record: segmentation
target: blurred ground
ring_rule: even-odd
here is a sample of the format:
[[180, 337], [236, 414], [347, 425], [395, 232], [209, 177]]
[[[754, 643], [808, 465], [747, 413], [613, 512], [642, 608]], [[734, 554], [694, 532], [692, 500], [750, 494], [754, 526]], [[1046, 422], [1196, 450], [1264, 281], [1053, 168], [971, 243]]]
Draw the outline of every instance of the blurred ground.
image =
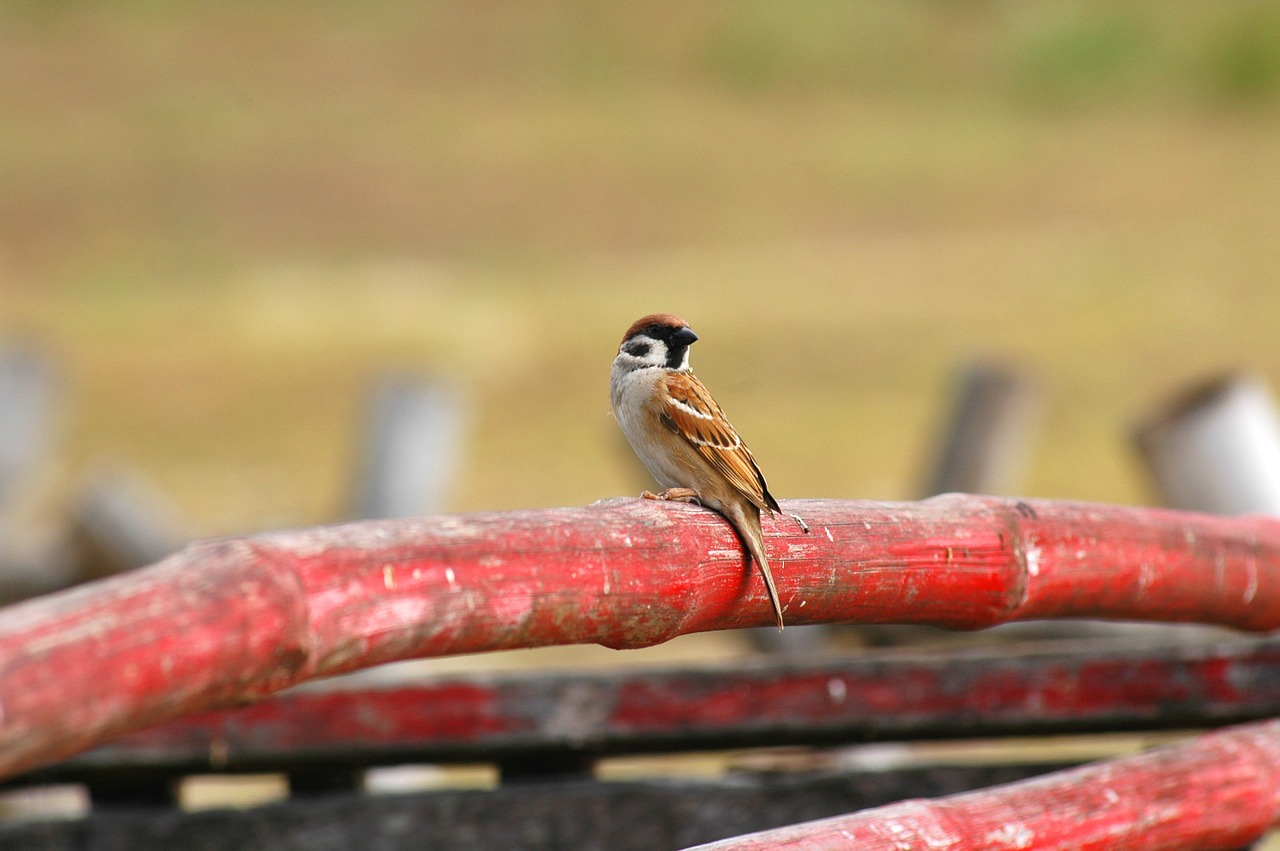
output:
[[606, 372], [623, 328], [645, 311], [681, 312], [702, 336], [693, 362], [748, 439], [780, 496], [911, 498], [954, 366], [975, 353], [1010, 358], [1040, 375], [1050, 403], [1024, 491], [1041, 496], [1132, 502], [1146, 498], [1125, 441], [1132, 418], [1176, 387], [1226, 367], [1247, 366], [1280, 380], [1280, 111], [1280, 12], [1265, 2], [1101, 2], [679, 3], [644, 0], [627, 4], [5, 3], [0, 10], [0, 332], [51, 342], [70, 377], [63, 462], [48, 492], [103, 458], [139, 467], [178, 501], [205, 535], [331, 520], [346, 493], [364, 382], [386, 365], [453, 378], [471, 395], [473, 431], [453, 509], [470, 510], [583, 503], [639, 488], [607, 413]]

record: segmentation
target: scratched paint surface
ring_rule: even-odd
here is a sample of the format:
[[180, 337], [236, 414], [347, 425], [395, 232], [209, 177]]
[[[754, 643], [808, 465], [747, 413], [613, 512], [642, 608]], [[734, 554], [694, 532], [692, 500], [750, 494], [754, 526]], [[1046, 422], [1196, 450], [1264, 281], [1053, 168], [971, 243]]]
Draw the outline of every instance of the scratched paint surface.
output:
[[[248, 702], [309, 679], [400, 659], [552, 644], [597, 643], [620, 648], [650, 645], [689, 632], [768, 625], [771, 615], [765, 590], [723, 518], [699, 507], [622, 498], [590, 507], [362, 523], [199, 544], [146, 569], [0, 610], [0, 773], [13, 773], [182, 714]], [[1022, 618], [1083, 617], [1197, 621], [1261, 630], [1280, 626], [1280, 521], [1261, 518], [1219, 518], [1155, 510], [950, 495], [918, 503], [803, 501], [788, 505], [805, 516], [813, 531], [806, 535], [788, 518], [775, 518], [764, 527], [789, 624], [843, 621], [925, 623], [972, 630]]]
[[201, 713], [135, 733], [44, 773], [73, 781], [84, 766], [171, 768], [175, 775], [194, 767], [282, 770], [299, 761], [325, 760], [353, 766], [404, 762], [488, 761], [497, 754], [568, 748], [591, 754], [934, 738], [1202, 726], [1280, 715], [1280, 641], [1244, 638], [1203, 646], [1123, 647], [1096, 641], [1000, 648], [968, 653], [888, 651], [820, 661], [739, 661], [723, 668], [544, 675], [474, 676], [390, 687], [299, 690], [237, 710]]
[[953, 851], [997, 851], [1019, 849], [1094, 851], [1176, 851], [1180, 849], [1229, 849], [1247, 847], [1271, 825], [1280, 811], [1280, 720], [1224, 730], [1141, 755], [1047, 775], [1030, 780], [933, 800], [907, 801], [852, 814], [800, 824], [698, 846], [701, 851], [735, 851], [849, 849], [884, 851], [938, 848]]

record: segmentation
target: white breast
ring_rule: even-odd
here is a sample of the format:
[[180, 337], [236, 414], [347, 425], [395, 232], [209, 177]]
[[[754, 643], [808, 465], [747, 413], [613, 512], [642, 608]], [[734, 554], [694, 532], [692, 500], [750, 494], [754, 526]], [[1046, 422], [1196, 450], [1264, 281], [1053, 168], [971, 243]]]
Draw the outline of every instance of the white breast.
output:
[[674, 453], [664, 450], [664, 445], [673, 438], [660, 422], [655, 404], [657, 390], [655, 385], [666, 375], [663, 369], [623, 369], [615, 362], [611, 374], [611, 401], [613, 413], [627, 440], [645, 467], [663, 488], [693, 487], [687, 468], [674, 463]]

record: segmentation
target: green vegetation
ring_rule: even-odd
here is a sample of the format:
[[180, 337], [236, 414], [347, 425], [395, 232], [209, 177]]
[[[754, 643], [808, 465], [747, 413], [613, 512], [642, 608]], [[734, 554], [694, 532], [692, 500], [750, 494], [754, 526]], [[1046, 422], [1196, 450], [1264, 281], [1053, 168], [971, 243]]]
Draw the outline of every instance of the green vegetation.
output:
[[64, 480], [104, 457], [141, 466], [211, 533], [322, 521], [336, 512], [350, 468], [364, 382], [386, 366], [452, 377], [471, 393], [473, 430], [458, 510], [580, 503], [641, 488], [608, 416], [605, 381], [618, 336], [635, 315], [658, 309], [683, 313], [703, 337], [694, 362], [749, 440], [781, 496], [910, 498], [956, 363], [975, 355], [1010, 357], [1038, 373], [1050, 403], [1024, 491], [1035, 495], [1129, 502], [1145, 498], [1125, 440], [1132, 419], [1169, 391], [1224, 367], [1254, 367], [1280, 386], [1280, 166], [1280, 17], [1264, 2], [1001, 2], [991, 1], [552, 4], [7, 3], [0, 10], [0, 334], [30, 334], [54, 344], [70, 377]]

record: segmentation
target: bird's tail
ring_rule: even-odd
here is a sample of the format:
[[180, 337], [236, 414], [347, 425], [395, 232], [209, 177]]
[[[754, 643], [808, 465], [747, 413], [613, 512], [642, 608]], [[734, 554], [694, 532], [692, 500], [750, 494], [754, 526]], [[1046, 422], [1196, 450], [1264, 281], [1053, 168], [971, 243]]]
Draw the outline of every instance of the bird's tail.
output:
[[730, 517], [741, 536], [749, 552], [760, 568], [769, 598], [773, 607], [779, 631], [784, 628], [783, 613], [779, 597], [765, 552], [759, 512], [754, 506], [742, 506], [733, 511]]

